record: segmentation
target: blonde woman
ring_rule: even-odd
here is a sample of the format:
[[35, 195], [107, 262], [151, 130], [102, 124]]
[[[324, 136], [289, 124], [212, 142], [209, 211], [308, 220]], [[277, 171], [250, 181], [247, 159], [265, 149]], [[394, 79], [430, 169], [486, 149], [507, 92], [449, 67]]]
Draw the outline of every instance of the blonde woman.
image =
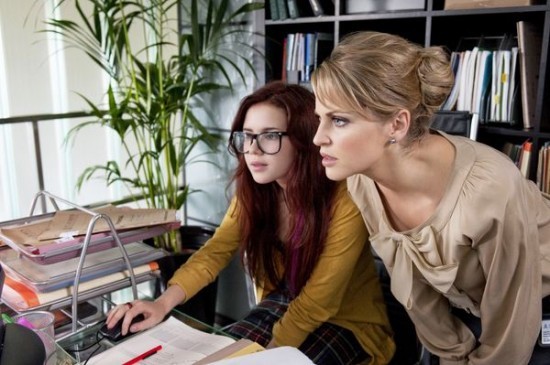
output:
[[316, 99], [316, 112], [320, 121], [313, 143], [319, 146], [327, 176], [333, 180], [347, 180], [349, 193], [361, 211], [373, 248], [383, 260], [391, 276], [391, 288], [394, 295], [408, 311], [422, 343], [442, 365], [550, 364], [550, 349], [537, 345], [541, 330], [542, 304], [549, 302], [550, 286], [550, 201], [546, 200], [534, 183], [524, 178], [509, 158], [495, 149], [464, 137], [452, 136], [429, 128], [434, 113], [446, 99], [453, 83], [453, 76], [447, 54], [439, 47], [424, 48], [395, 35], [372, 32], [362, 32], [348, 36], [333, 51], [331, 55], [313, 74], [312, 83]]

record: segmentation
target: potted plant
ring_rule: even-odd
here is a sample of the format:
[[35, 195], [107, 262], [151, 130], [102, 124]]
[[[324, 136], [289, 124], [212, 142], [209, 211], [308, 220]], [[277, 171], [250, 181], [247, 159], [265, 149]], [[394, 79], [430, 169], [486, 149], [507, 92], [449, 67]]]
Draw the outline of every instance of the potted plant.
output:
[[[180, 209], [193, 189], [183, 181], [185, 165], [191, 162], [192, 151], [201, 144], [207, 147], [207, 151], [216, 151], [221, 139], [220, 135], [210, 132], [199, 119], [198, 112], [207, 116], [207, 111], [201, 107], [201, 100], [215, 92], [232, 92], [235, 77], [246, 85], [246, 74], [257, 76], [250, 60], [253, 53], [260, 53], [244, 38], [253, 34], [244, 27], [243, 17], [263, 7], [263, 3], [246, 3], [236, 9], [231, 8], [230, 0], [71, 0], [58, 0], [56, 6], [74, 6], [79, 16], [78, 20], [51, 18], [46, 21], [47, 27], [44, 31], [60, 34], [68, 46], [78, 48], [94, 61], [109, 77], [110, 83], [106, 95], [106, 102], [99, 104], [82, 95], [90, 109], [93, 119], [78, 125], [69, 132], [69, 139], [85, 127], [98, 124], [112, 130], [118, 137], [126, 155], [124, 163], [111, 161], [86, 168], [77, 181], [78, 189], [88, 180], [95, 177], [105, 178], [107, 184], [123, 183], [132, 199], [144, 201], [148, 208]], [[157, 241], [156, 245], [176, 253], [179, 249], [175, 232]]]

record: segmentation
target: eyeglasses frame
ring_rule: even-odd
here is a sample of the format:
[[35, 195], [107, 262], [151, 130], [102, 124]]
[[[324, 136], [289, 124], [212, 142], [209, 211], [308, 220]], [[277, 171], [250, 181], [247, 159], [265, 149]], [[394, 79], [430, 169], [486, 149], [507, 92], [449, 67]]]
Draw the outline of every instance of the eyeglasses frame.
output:
[[[233, 131], [231, 137], [231, 145], [236, 153], [245, 154], [249, 152], [250, 150], [243, 152], [238, 151], [234, 143], [235, 140], [234, 135], [237, 133], [250, 136], [251, 138], [250, 147], [255, 140], [258, 148], [262, 153], [269, 155], [274, 155], [280, 152], [282, 145], [282, 137], [288, 136], [288, 132], [284, 131], [267, 131], [259, 133], [253, 134], [255, 133], [250, 133], [243, 131]], [[277, 134], [279, 137], [279, 147], [277, 151], [273, 153], [265, 152], [261, 146], [261, 144], [257, 141], [258, 136], [264, 135], [266, 134]]]

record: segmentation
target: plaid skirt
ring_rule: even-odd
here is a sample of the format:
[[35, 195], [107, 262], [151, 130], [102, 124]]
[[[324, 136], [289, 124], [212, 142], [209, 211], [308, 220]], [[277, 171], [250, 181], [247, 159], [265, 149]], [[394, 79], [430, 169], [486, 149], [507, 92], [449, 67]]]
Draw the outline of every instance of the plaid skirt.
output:
[[[333, 324], [325, 322], [307, 337], [298, 349], [311, 359], [316, 365], [358, 364], [371, 358], [363, 349], [351, 331]], [[273, 293], [260, 302], [246, 317], [227, 328], [225, 332], [236, 338], [246, 338], [256, 342], [265, 347], [272, 340], [272, 328], [287, 310], [290, 298], [286, 295], [279, 293]]]

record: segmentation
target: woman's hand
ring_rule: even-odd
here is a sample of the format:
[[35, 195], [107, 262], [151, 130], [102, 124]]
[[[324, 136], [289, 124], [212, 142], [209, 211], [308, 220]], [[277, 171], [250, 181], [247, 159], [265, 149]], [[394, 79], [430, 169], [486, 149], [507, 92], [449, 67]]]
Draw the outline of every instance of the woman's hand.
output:
[[[129, 331], [133, 333], [150, 328], [161, 322], [164, 318], [176, 305], [185, 301], [186, 295], [184, 291], [177, 285], [171, 285], [160, 297], [153, 302], [142, 300], [138, 300], [119, 305], [113, 308], [108, 314], [106, 322], [110, 330], [119, 320], [123, 320], [121, 335], [125, 336]], [[134, 324], [129, 328], [132, 319], [140, 313], [144, 315], [145, 319]]]
[[[144, 330], [152, 327], [161, 322], [165, 315], [163, 305], [157, 302], [138, 300], [115, 306], [108, 314], [106, 322], [109, 329], [115, 326], [115, 325], [119, 320], [123, 320], [121, 332], [124, 337], [129, 332], [133, 333]], [[143, 314], [145, 318], [143, 321], [137, 322], [135, 323], [129, 328], [132, 319], [139, 314]]]

